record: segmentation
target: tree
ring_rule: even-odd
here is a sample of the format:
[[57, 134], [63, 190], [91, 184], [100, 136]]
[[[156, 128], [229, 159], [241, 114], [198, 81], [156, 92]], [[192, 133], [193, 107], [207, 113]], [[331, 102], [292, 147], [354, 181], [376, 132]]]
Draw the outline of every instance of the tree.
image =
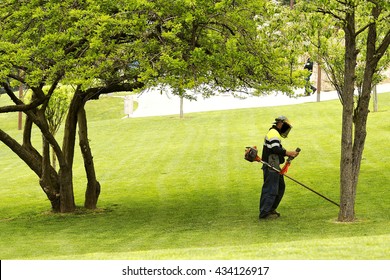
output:
[[[197, 1], [179, 0], [172, 2], [160, 0], [111, 1], [57, 0], [48, 1], [44, 0], [23, 1], [5, 0], [0, 5], [0, 84], [13, 103], [0, 108], [0, 113], [21, 112], [27, 115], [21, 144], [0, 128], [0, 140], [22, 159], [38, 177], [40, 185], [55, 212], [73, 212], [76, 207], [73, 192], [73, 163], [77, 131], [87, 179], [84, 207], [91, 209], [96, 207], [101, 187], [96, 175], [92, 153], [88, 139], [88, 129], [85, 108], [86, 102], [109, 92], [130, 91], [155, 85], [168, 85], [184, 96], [187, 89], [201, 89], [204, 95], [213, 94], [213, 89], [224, 90], [242, 90], [252, 88], [262, 91], [282, 90], [288, 92], [300, 78], [290, 74], [290, 60], [285, 58], [283, 42], [275, 38], [276, 27], [280, 25], [281, 17], [272, 18], [276, 10], [283, 8], [266, 1]], [[48, 115], [50, 105], [60, 84], [74, 87], [74, 92], [66, 115], [62, 145], [50, 128]], [[31, 100], [26, 102], [16, 96], [11, 88], [21, 83], [32, 91]], [[34, 128], [38, 128], [42, 138], [42, 148], [36, 147], [31, 141]], [[57, 170], [50, 165], [50, 146], [54, 151], [59, 165]]]
[[[0, 82], [13, 104], [0, 108], [0, 113], [20, 111], [27, 115], [21, 144], [0, 128], [0, 140], [21, 158], [37, 175], [42, 189], [50, 201], [54, 212], [71, 212], [75, 210], [72, 169], [76, 136], [77, 124], [79, 128], [80, 146], [88, 181], [84, 206], [91, 209], [96, 207], [100, 191], [100, 185], [96, 178], [92, 153], [89, 145], [87, 124], [84, 106], [87, 101], [109, 92], [125, 90], [130, 91], [143, 85], [135, 79], [137, 70], [127, 66], [134, 57], [133, 44], [139, 21], [142, 27], [146, 27], [138, 12], [118, 16], [118, 7], [114, 4], [107, 3], [99, 5], [92, 2], [80, 1], [35, 1], [23, 2], [10, 0], [1, 2], [0, 15], [2, 23], [0, 27]], [[49, 105], [60, 82], [75, 86], [75, 91], [69, 107], [64, 128], [64, 134], [62, 148], [51, 130], [47, 116]], [[12, 90], [12, 85], [22, 83], [32, 91], [31, 101], [27, 103], [17, 97]], [[33, 126], [39, 128], [42, 138], [42, 152], [32, 144], [31, 138]], [[50, 146], [54, 149], [59, 165], [58, 172], [50, 164]], [[47, 93], [42, 89], [48, 87]]]
[[[342, 123], [340, 173], [340, 192], [341, 190], [339, 221], [349, 222], [355, 220], [355, 211], [354, 207], [361, 162], [367, 131], [367, 120], [369, 109], [370, 94], [373, 86], [378, 82], [377, 78], [380, 68], [389, 64], [388, 48], [390, 43], [390, 27], [388, 23], [390, 16], [390, 3], [385, 0], [373, 0], [369, 1], [351, 0], [336, 1], [330, 0], [323, 0], [319, 1], [311, 1], [312, 6], [305, 1], [301, 1], [301, 11], [309, 11], [323, 15], [322, 22], [328, 24], [327, 29], [331, 28], [333, 36], [322, 41], [320, 52], [331, 81], [338, 93], [343, 107], [342, 118]], [[345, 44], [336, 50], [342, 50], [339, 54], [334, 51], [334, 46], [340, 46], [340, 42]], [[358, 94], [355, 96], [355, 87], [358, 87]]]

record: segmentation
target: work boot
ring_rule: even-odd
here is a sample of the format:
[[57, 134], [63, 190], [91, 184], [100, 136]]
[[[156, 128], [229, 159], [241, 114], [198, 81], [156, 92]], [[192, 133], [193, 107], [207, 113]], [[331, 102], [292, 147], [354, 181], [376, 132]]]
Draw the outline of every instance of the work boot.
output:
[[275, 219], [279, 218], [280, 215], [279, 215], [275, 213], [269, 213], [269, 214], [263, 217], [260, 216], [260, 218], [259, 216], [260, 220], [271, 219]]
[[274, 209], [271, 213], [271, 214], [275, 214], [279, 217], [280, 217], [280, 213], [275, 210]]

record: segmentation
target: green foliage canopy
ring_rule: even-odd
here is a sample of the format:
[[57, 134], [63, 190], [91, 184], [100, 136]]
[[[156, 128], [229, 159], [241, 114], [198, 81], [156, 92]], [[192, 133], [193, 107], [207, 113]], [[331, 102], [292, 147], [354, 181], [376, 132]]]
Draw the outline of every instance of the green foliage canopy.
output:
[[297, 70], [297, 64], [291, 66], [291, 61], [286, 54], [286, 41], [290, 30], [283, 28], [288, 9], [284, 7], [265, 1], [207, 1], [203, 0], [193, 1], [179, 0], [175, 1], [150, 1], [149, 21], [151, 34], [146, 42], [139, 50], [144, 52], [144, 60], [140, 63], [142, 67], [149, 67], [141, 72], [142, 81], [154, 86], [163, 85], [169, 85], [180, 95], [185, 95], [185, 90], [194, 89], [206, 95], [214, 94], [215, 90], [249, 91], [255, 89], [262, 93], [277, 90], [291, 93], [291, 88], [300, 84], [302, 75]]
[[[111, 1], [71, 0], [38, 0], [28, 1], [6, 0], [0, 3], [0, 82], [14, 105], [0, 107], [0, 113], [22, 111], [27, 115], [22, 145], [0, 128], [0, 140], [16, 153], [40, 177], [40, 184], [56, 211], [70, 212], [75, 210], [73, 190], [72, 169], [77, 127], [79, 134], [79, 141], [87, 175], [86, 208], [95, 208], [100, 191], [100, 185], [96, 178], [88, 136], [85, 103], [106, 93], [131, 90], [159, 85], [168, 85], [183, 97], [193, 98], [185, 92], [190, 89], [200, 90], [204, 95], [214, 94], [216, 90], [243, 91], [256, 90], [261, 93], [277, 90], [291, 93], [294, 86], [302, 83], [301, 70], [296, 71], [294, 58], [299, 50], [288, 43], [291, 37], [289, 28], [282, 28], [289, 15], [288, 8], [266, 1], [229, 1], [184, 0], [166, 1], [161, 0]], [[55, 98], [55, 93], [60, 84], [72, 86], [75, 90], [69, 106], [61, 146], [49, 124], [48, 113]], [[14, 95], [12, 87], [20, 84], [32, 90], [31, 100], [28, 104]], [[30, 137], [33, 126], [38, 127], [42, 134], [43, 150], [34, 147]], [[49, 151], [51, 145], [59, 163], [59, 171], [50, 168]]]

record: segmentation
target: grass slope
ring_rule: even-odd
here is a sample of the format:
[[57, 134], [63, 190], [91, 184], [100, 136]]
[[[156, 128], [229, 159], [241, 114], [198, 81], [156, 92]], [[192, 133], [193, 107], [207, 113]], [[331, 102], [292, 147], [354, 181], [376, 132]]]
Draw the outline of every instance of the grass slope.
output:
[[[390, 259], [390, 196], [388, 191], [390, 160], [388, 150], [390, 106], [390, 93], [379, 95], [380, 111], [369, 115], [368, 134], [360, 176], [356, 204], [357, 222], [342, 224], [336, 222], [338, 208], [288, 179], [286, 194], [279, 208], [282, 218], [272, 221], [258, 221], [258, 203], [262, 180], [261, 166], [256, 163], [249, 163], [243, 160], [244, 147], [248, 145], [262, 145], [262, 139], [274, 117], [284, 113], [295, 124], [289, 138], [282, 142], [287, 149], [302, 148], [301, 154], [290, 167], [289, 175], [336, 201], [339, 196], [339, 170], [341, 115], [341, 106], [338, 101], [311, 103], [290, 106], [248, 109], [187, 114], [185, 120], [174, 116], [131, 119], [121, 119], [123, 100], [106, 97], [88, 104], [90, 138], [98, 177], [102, 187], [98, 211], [80, 211], [76, 214], [52, 214], [49, 210], [50, 205], [40, 188], [36, 176], [6, 147], [0, 142], [0, 259]], [[82, 205], [86, 183], [81, 158], [77, 152], [74, 168], [74, 180], [76, 203]], [[0, 125], [13, 135], [18, 135], [16, 114], [0, 114]], [[6, 102], [6, 97], [1, 95], [0, 106]], [[34, 141], [40, 141], [37, 133]]]

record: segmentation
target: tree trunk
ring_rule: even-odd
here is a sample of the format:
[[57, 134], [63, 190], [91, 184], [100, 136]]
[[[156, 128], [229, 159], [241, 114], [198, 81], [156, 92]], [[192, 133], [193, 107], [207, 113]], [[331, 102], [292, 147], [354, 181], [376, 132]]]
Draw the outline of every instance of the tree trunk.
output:
[[73, 172], [72, 172], [74, 156], [74, 150], [76, 134], [77, 124], [77, 118], [78, 112], [82, 105], [82, 98], [79, 89], [76, 89], [70, 105], [66, 121], [64, 130], [63, 145], [62, 152], [63, 150], [63, 160], [58, 158], [59, 167], [60, 187], [60, 196], [61, 206], [60, 210], [62, 213], [67, 212], [73, 212], [75, 209], [75, 205], [73, 187]]
[[355, 213], [354, 206], [355, 204], [356, 188], [354, 184], [356, 175], [354, 172], [353, 163], [353, 124], [354, 102], [354, 95], [355, 73], [357, 56], [355, 30], [355, 15], [353, 9], [346, 16], [346, 25], [344, 29], [345, 33], [345, 60], [344, 83], [343, 92], [341, 93], [343, 105], [342, 120], [341, 158], [340, 165], [340, 209], [338, 217], [339, 221], [348, 222], [355, 220]]
[[354, 131], [353, 146], [351, 151], [350, 133], [352, 130], [352, 126], [350, 114], [354, 104], [353, 90], [349, 86], [354, 84], [355, 69], [357, 52], [356, 49], [356, 37], [354, 27], [355, 25], [353, 13], [347, 14], [345, 32], [346, 49], [345, 62], [345, 75], [344, 84], [345, 96], [343, 96], [343, 122], [341, 172], [341, 204], [339, 216], [339, 221], [353, 221], [355, 217], [354, 210], [355, 198], [360, 170], [361, 163], [367, 132], [367, 123], [373, 78], [380, 60], [386, 52], [390, 44], [390, 33], [388, 32], [383, 38], [382, 42], [378, 44], [377, 31], [378, 26], [376, 21], [380, 15], [382, 7], [377, 2], [371, 9], [371, 15], [374, 20], [368, 27], [368, 32], [366, 52], [366, 58], [362, 86], [356, 107], [353, 113]]
[[344, 97], [344, 101], [342, 119], [343, 124], [342, 127], [341, 153], [340, 170], [340, 191], [341, 189], [340, 198], [340, 204], [339, 221], [353, 221], [355, 217], [354, 207], [356, 194], [354, 184], [353, 162], [352, 143], [352, 131], [353, 123], [352, 119], [353, 110], [353, 106], [346, 106], [346, 103], [352, 98], [353, 102], [353, 95], [351, 98], [346, 98]]
[[[355, 131], [355, 135], [353, 151], [354, 159], [353, 165], [355, 174], [354, 183], [355, 189], [357, 188], [358, 180], [363, 152], [367, 133], [367, 123], [369, 111], [369, 106], [371, 95], [373, 81], [373, 77], [377, 68], [379, 61], [383, 55], [380, 50], [376, 48], [377, 36], [377, 25], [375, 21], [368, 28], [368, 33], [366, 50], [366, 60], [362, 84], [361, 93], [354, 113]], [[373, 6], [371, 13], [373, 19], [378, 19], [380, 12], [379, 6]], [[387, 39], [383, 39], [383, 44], [380, 44], [380, 48], [387, 49], [387, 47], [390, 43], [390, 34], [387, 34]]]
[[52, 178], [50, 174], [51, 167], [50, 162], [50, 147], [49, 142], [44, 138], [46, 137], [42, 136], [43, 153], [42, 160], [42, 173], [39, 182], [41, 187], [48, 197], [52, 205], [52, 209], [55, 213], [60, 211], [60, 198], [59, 200], [60, 195], [58, 191], [55, 192], [51, 191], [53, 188], [54, 182], [53, 184]]
[[57, 159], [54, 149], [52, 147], [51, 158], [51, 166], [54, 167], [52, 168], [56, 170], [57, 168], [57, 163], [56, 165]]
[[374, 112], [378, 112], [378, 102], [377, 89], [376, 84], [373, 89], [373, 110]]
[[[40, 184], [43, 190], [51, 203], [52, 209], [53, 211], [58, 212], [60, 211], [60, 203], [59, 198], [60, 190], [58, 176], [53, 168], [45, 169], [45, 173], [43, 176], [43, 158], [33, 147], [28, 144], [27, 136], [29, 133], [26, 129], [28, 130], [31, 126], [26, 123], [24, 129], [25, 129], [24, 136], [24, 146], [21, 145], [15, 140], [3, 131], [0, 128], [0, 140], [7, 146], [27, 164], [30, 168], [40, 179]], [[46, 177], [44, 181], [42, 181], [42, 177]]]
[[60, 185], [60, 212], [63, 213], [73, 212], [76, 208], [74, 198], [72, 176], [72, 169], [67, 166], [62, 166], [59, 171]]
[[85, 201], [84, 206], [88, 209], [95, 209], [96, 207], [100, 192], [100, 183], [97, 181], [91, 149], [89, 144], [88, 135], [87, 122], [86, 113], [84, 107], [81, 107], [78, 113], [79, 139], [79, 143], [81, 151], [83, 156], [84, 164], [88, 182], [87, 183], [87, 188], [85, 194]]
[[184, 118], [184, 97], [182, 96], [180, 96], [180, 117], [181, 119]]

